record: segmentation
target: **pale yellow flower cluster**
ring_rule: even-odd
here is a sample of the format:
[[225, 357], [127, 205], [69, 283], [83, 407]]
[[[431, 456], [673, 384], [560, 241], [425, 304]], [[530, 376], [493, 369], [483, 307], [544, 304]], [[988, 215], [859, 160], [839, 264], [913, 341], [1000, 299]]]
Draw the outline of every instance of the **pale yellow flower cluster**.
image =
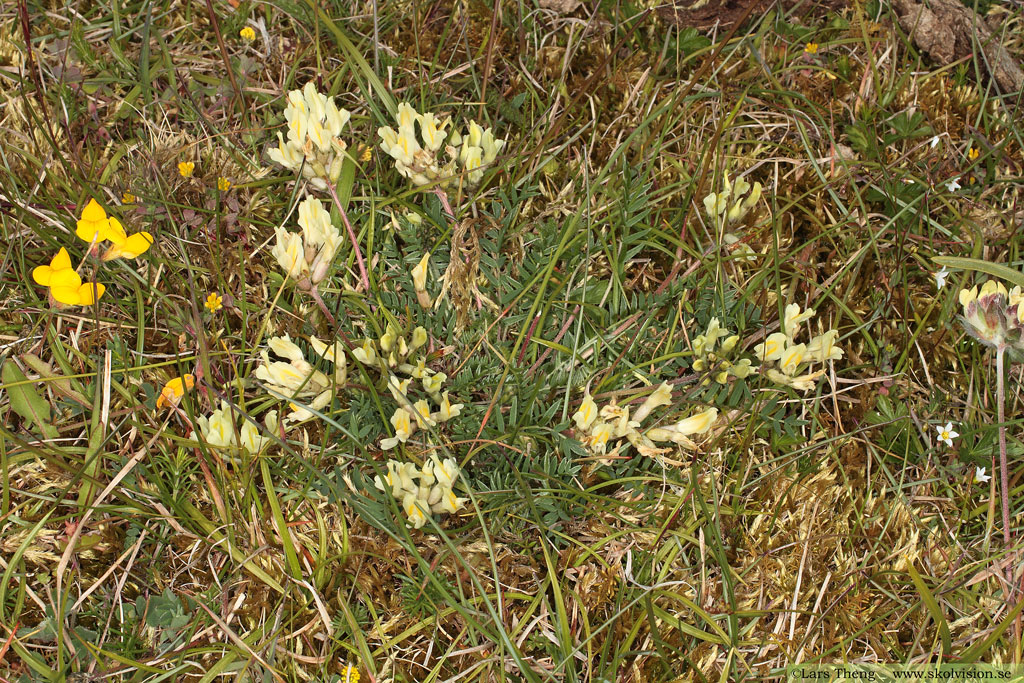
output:
[[621, 447], [620, 440], [625, 439], [643, 455], [653, 455], [659, 452], [654, 442], [672, 441], [679, 444], [692, 445], [687, 436], [706, 432], [717, 418], [717, 409], [713, 408], [668, 427], [651, 429], [642, 434], [640, 430], [643, 422], [655, 408], [671, 404], [672, 387], [667, 383], [663, 383], [650, 395], [631, 417], [629, 408], [617, 405], [614, 401], [600, 408], [587, 389], [582, 403], [572, 418], [577, 428], [577, 436], [589, 451], [597, 455], [614, 452]]
[[472, 119], [465, 135], [460, 135], [458, 131], [453, 131], [450, 143], [452, 147], [458, 149], [458, 161], [467, 172], [470, 185], [477, 185], [482, 178], [484, 170], [494, 162], [499, 152], [504, 148], [506, 141], [495, 139], [490, 128], [484, 129]]
[[1018, 285], [1008, 291], [1003, 283], [997, 280], [988, 279], [980, 288], [964, 289], [959, 292], [959, 301], [963, 309], [963, 322], [967, 331], [979, 341], [994, 348], [1010, 346], [1018, 350], [1024, 348], [1024, 296]]
[[[383, 450], [389, 450], [401, 443], [406, 443], [417, 429], [426, 429], [448, 421], [460, 415], [464, 405], [460, 403], [451, 404], [448, 391], [432, 394], [431, 398], [438, 404], [437, 411], [432, 411], [430, 404], [426, 399], [420, 399], [412, 404], [406, 395], [405, 402], [411, 405], [398, 407], [390, 419], [396, 435], [382, 440], [380, 446]], [[393, 383], [389, 387], [394, 392], [407, 389], [411, 379]], [[431, 380], [444, 377], [444, 373], [436, 373], [430, 378], [424, 378], [423, 383], [425, 388]]]
[[731, 183], [727, 172], [723, 177], [723, 190], [719, 193], [711, 193], [703, 199], [706, 214], [715, 226], [723, 229], [722, 239], [725, 245], [732, 246], [740, 254], [740, 258], [747, 261], [756, 260], [755, 252], [735, 234], [727, 229], [741, 222], [760, 199], [762, 192], [762, 186], [758, 181], [751, 185], [742, 177], [737, 178], [735, 183]]
[[420, 469], [413, 463], [404, 463], [394, 460], [387, 461], [387, 473], [383, 481], [379, 476], [375, 477], [374, 484], [379, 490], [390, 493], [401, 502], [403, 510], [412, 526], [417, 529], [424, 526], [429, 514], [445, 513], [454, 514], [465, 506], [466, 498], [456, 496], [453, 489], [461, 470], [454, 458], [448, 458], [442, 461], [435, 455], [426, 461]]
[[277, 241], [271, 252], [287, 277], [295, 281], [300, 289], [309, 290], [315, 287], [325, 279], [342, 240], [340, 232], [333, 226], [329, 213], [318, 199], [308, 196], [298, 207], [298, 224], [302, 233], [291, 233], [282, 226], [276, 228]]
[[707, 216], [718, 225], [726, 226], [737, 223], [745, 217], [751, 208], [756, 205], [762, 195], [762, 185], [756, 181], [752, 186], [742, 177], [737, 178], [735, 183], [731, 183], [727, 172], [723, 177], [723, 188], [721, 193], [711, 193], [703, 199]]
[[[393, 159], [397, 170], [417, 185], [436, 183], [445, 184], [461, 171], [465, 172], [468, 183], [474, 185], [480, 182], [485, 168], [494, 162], [506, 142], [495, 138], [490, 128], [484, 129], [472, 120], [465, 135], [453, 130], [446, 144], [450, 119], [441, 120], [433, 113], [419, 113], [409, 104], [403, 103], [398, 106], [396, 118], [397, 130], [387, 125], [378, 129], [382, 150]], [[443, 146], [449, 159], [444, 163], [439, 156]]]
[[321, 411], [329, 405], [337, 389], [345, 384], [347, 377], [346, 357], [340, 341], [328, 346], [315, 337], [310, 337], [310, 343], [315, 353], [334, 364], [333, 376], [329, 376], [313, 367], [305, 358], [302, 349], [292, 341], [288, 335], [268, 339], [268, 346], [276, 356], [285, 360], [271, 360], [266, 349], [261, 354], [263, 362], [254, 372], [254, 376], [263, 383], [274, 397], [307, 403], [308, 407], [290, 401], [291, 412], [284, 418], [284, 423], [304, 421], [314, 416], [311, 410]]
[[[208, 417], [197, 417], [196, 425], [203, 439], [209, 446], [222, 449], [246, 450], [251, 456], [260, 453], [270, 442], [269, 437], [262, 436], [258, 427], [250, 420], [246, 418], [226, 401], [222, 401], [221, 406]], [[269, 433], [276, 433], [279, 427], [277, 411], [270, 411], [265, 416], [264, 423]], [[240, 426], [236, 426], [238, 417], [242, 417]]]
[[[464, 406], [460, 403], [451, 403], [449, 391], [442, 391], [447, 375], [427, 367], [423, 354], [416, 360], [417, 353], [427, 343], [427, 333], [423, 327], [416, 327], [412, 332], [409, 341], [391, 324], [377, 341], [367, 338], [360, 347], [354, 348], [352, 355], [360, 363], [374, 369], [387, 379], [389, 390], [399, 405], [390, 419], [396, 435], [382, 440], [380, 447], [385, 450], [393, 449], [400, 443], [406, 443], [415, 431], [434, 427], [458, 416]], [[409, 396], [413, 383], [419, 381], [423, 390], [436, 406], [436, 411], [427, 399], [414, 400]]]
[[313, 186], [322, 191], [327, 189], [327, 183], [336, 184], [340, 176], [348, 144], [340, 136], [351, 115], [349, 111], [337, 107], [333, 98], [319, 92], [311, 81], [301, 90], [289, 91], [287, 104], [284, 114], [288, 127], [286, 140], [278, 133], [278, 146], [269, 150], [268, 155], [271, 160], [291, 171], [300, 172]]
[[746, 357], [735, 362], [731, 360], [739, 340], [739, 334], [730, 334], [728, 330], [722, 327], [717, 317], [711, 319], [705, 332], [694, 339], [692, 344], [694, 354], [693, 369], [699, 373], [708, 373], [702, 383], [708, 385], [712, 380], [720, 384], [726, 384], [730, 375], [742, 379], [757, 371], [751, 367], [751, 361]]
[[428, 338], [425, 328], [418, 326], [412, 330], [408, 340], [394, 325], [389, 323], [384, 334], [377, 340], [366, 338], [361, 346], [354, 349], [351, 354], [359, 363], [376, 369], [383, 374], [387, 374], [393, 369], [414, 377], [414, 371], [421, 375], [434, 373], [429, 368], [425, 368], [423, 359], [415, 366], [410, 363], [417, 351], [426, 345]]
[[817, 364], [824, 366], [829, 361], [841, 359], [845, 352], [836, 344], [839, 334], [837, 330], [829, 330], [813, 338], [808, 343], [799, 343], [795, 341], [802, 323], [813, 317], [815, 313], [813, 309], [802, 310], [796, 303], [786, 306], [781, 332], [768, 335], [765, 342], [754, 347], [754, 353], [762, 361], [762, 373], [775, 383], [789, 386], [799, 391], [807, 391], [813, 389], [825, 371], [823, 367], [816, 371], [810, 371], [810, 366]]

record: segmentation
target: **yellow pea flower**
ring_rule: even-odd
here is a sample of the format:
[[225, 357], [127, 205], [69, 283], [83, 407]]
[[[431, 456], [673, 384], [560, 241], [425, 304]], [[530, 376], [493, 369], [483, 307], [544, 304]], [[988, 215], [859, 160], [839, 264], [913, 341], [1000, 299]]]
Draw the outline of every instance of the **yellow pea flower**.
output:
[[808, 54], [817, 54], [819, 49], [819, 45], [813, 42], [809, 42], [805, 45], [804, 52]]
[[246, 26], [239, 31], [239, 35], [242, 40], [248, 43], [253, 42], [256, 38], [256, 33], [252, 27]]
[[156, 404], [157, 410], [167, 405], [176, 406], [186, 391], [193, 388], [195, 384], [195, 380], [194, 376], [190, 374], [189, 374], [169, 380], [162, 389], [160, 395], [157, 399]]
[[37, 266], [32, 273], [33, 280], [38, 284], [49, 287], [52, 276], [56, 271], [69, 270], [73, 270], [69, 254], [63, 246], [48, 265]]
[[114, 244], [104, 253], [103, 260], [107, 261], [119, 258], [135, 258], [148, 250], [153, 242], [153, 236], [147, 232], [143, 232], [127, 235], [123, 226], [115, 217], [109, 217], [108, 224], [107, 238]]
[[91, 199], [83, 210], [81, 219], [77, 221], [76, 235], [85, 242], [96, 243], [109, 239], [109, 223], [107, 215], [102, 206], [95, 199]]
[[599, 410], [597, 405], [588, 391], [586, 391], [584, 399], [578, 410], [572, 417], [580, 431], [585, 431], [589, 429], [598, 416]]
[[104, 285], [93, 283], [83, 283], [80, 276], [73, 269], [65, 269], [52, 272], [50, 279], [50, 294], [58, 303], [70, 306], [86, 306], [91, 305], [102, 296], [105, 290]]
[[61, 249], [48, 266], [39, 266], [34, 269], [32, 275], [34, 281], [38, 284], [49, 287], [51, 297], [58, 303], [70, 306], [82, 306], [91, 305], [102, 296], [105, 290], [105, 285], [94, 283], [83, 283], [80, 276], [72, 267], [69, 255], [65, 248]]
[[427, 507], [425, 501], [420, 501], [417, 497], [415, 493], [409, 493], [403, 499], [403, 508], [410, 522], [415, 529], [420, 529], [426, 524], [426, 515], [423, 507]]
[[70, 306], [88, 306], [93, 304], [105, 293], [105, 285], [95, 283], [82, 283], [80, 277], [73, 271], [62, 271], [55, 276], [50, 292], [54, 299], [58, 303]]
[[450, 514], [454, 514], [465, 506], [467, 498], [457, 497], [455, 493], [449, 488], [441, 490], [441, 500], [430, 508], [432, 512], [445, 512]]
[[785, 374], [791, 377], [795, 375], [806, 354], [806, 344], [796, 344], [787, 346], [782, 356], [779, 360], [779, 366], [781, 371]]
[[717, 419], [718, 415], [718, 408], [710, 408], [681, 421], [674, 425], [672, 429], [680, 434], [687, 435], [703, 434], [709, 430]]
[[194, 172], [195, 166], [195, 162], [180, 162], [178, 165], [178, 170], [180, 175], [184, 178], [188, 178], [192, 177]]
[[601, 422], [594, 426], [590, 436], [586, 441], [591, 450], [599, 454], [605, 454], [608, 442], [615, 434], [615, 429], [613, 425]]
[[122, 195], [122, 204], [134, 204], [137, 198], [133, 193], [126, 191]]
[[223, 177], [218, 177], [217, 184], [218, 190], [222, 192], [226, 192], [231, 188], [232, 184], [227, 178]]
[[639, 423], [643, 421], [650, 413], [654, 409], [658, 407], [671, 404], [672, 387], [667, 382], [661, 384], [644, 402], [634, 415], [634, 420]]
[[417, 265], [413, 268], [411, 272], [414, 284], [414, 288], [416, 292], [425, 291], [429, 264], [430, 252], [424, 254], [422, 258]]

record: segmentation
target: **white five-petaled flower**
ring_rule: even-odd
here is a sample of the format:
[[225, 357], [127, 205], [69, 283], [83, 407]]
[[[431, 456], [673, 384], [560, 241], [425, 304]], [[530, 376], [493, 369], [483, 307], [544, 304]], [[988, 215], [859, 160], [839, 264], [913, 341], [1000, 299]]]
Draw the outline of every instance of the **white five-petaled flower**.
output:
[[958, 181], [960, 177], [957, 177], [945, 184], [949, 192], [954, 192], [962, 188]]
[[936, 426], [938, 434], [936, 439], [940, 442], [944, 442], [948, 447], [952, 447], [953, 443], [952, 440], [960, 435], [957, 432], [953, 431], [953, 426], [951, 422], [949, 422], [943, 427]]
[[945, 286], [946, 282], [949, 272], [944, 265], [943, 268], [939, 271], [934, 274], [937, 289], [941, 289]]
[[991, 479], [990, 475], [986, 474], [986, 467], [976, 467], [974, 478], [975, 483], [987, 483]]

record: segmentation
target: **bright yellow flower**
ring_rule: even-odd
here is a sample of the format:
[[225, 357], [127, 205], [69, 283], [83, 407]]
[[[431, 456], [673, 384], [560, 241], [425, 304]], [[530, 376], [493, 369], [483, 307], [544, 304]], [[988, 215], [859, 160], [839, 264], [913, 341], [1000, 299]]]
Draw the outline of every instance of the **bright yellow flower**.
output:
[[231, 188], [232, 184], [227, 178], [223, 177], [218, 177], [217, 184], [218, 190], [222, 192], [226, 192]]
[[808, 54], [818, 54], [819, 44], [812, 42], [808, 42], [804, 48], [804, 52]]
[[38, 284], [49, 287], [54, 273], [58, 271], [69, 270], [73, 270], [69, 254], [65, 248], [61, 248], [48, 265], [37, 266], [32, 273], [33, 280]]
[[252, 27], [246, 26], [239, 31], [239, 35], [242, 40], [248, 43], [253, 42], [256, 38], [256, 33]]
[[132, 192], [125, 191], [122, 195], [122, 204], [134, 204], [136, 201], [136, 197]]
[[166, 383], [157, 399], [156, 404], [157, 410], [167, 405], [176, 406], [186, 391], [193, 388], [195, 384], [195, 380], [194, 376], [190, 374], [172, 379]]
[[974, 147], [970, 147], [968, 154], [968, 158], [972, 161], [977, 160], [980, 155], [980, 150]]
[[66, 269], [54, 272], [50, 280], [50, 294], [56, 302], [69, 306], [86, 306], [91, 305], [102, 296], [105, 290], [105, 285], [93, 283], [83, 283], [79, 275], [74, 270]]
[[216, 293], [210, 293], [204, 304], [205, 307], [212, 312], [216, 312], [222, 308], [223, 304], [223, 298]]
[[91, 305], [102, 296], [105, 290], [105, 285], [94, 283], [83, 283], [80, 277], [71, 265], [70, 256], [63, 247], [47, 266], [38, 266], [33, 271], [33, 278], [36, 283], [49, 287], [51, 297], [60, 304], [71, 306], [84, 306]]
[[180, 175], [184, 178], [188, 178], [192, 177], [194, 172], [195, 166], [195, 162], [180, 162], [178, 165], [178, 170]]
[[96, 243], [109, 239], [109, 223], [107, 215], [102, 206], [95, 199], [91, 199], [82, 212], [82, 217], [77, 223], [76, 235], [85, 242]]
[[359, 683], [360, 675], [356, 667], [349, 665], [343, 668], [341, 676], [341, 683]]
[[143, 232], [127, 235], [123, 226], [115, 217], [109, 217], [108, 222], [107, 238], [113, 243], [103, 256], [103, 260], [107, 261], [119, 258], [135, 258], [148, 250], [154, 241], [151, 233]]

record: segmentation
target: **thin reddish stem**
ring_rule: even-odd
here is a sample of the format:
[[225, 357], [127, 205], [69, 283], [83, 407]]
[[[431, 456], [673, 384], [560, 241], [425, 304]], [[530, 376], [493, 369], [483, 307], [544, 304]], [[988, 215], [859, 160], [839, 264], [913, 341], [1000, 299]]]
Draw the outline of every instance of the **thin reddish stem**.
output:
[[364, 259], [359, 246], [356, 234], [349, 220], [332, 183], [328, 182], [327, 186], [335, 205], [338, 209], [348, 233], [356, 258], [363, 286], [368, 294], [370, 290], [370, 284], [366, 268]]
[[1004, 356], [1005, 350], [1001, 345], [996, 352], [997, 380], [997, 405], [999, 449], [1000, 459], [1000, 480], [1004, 542], [1008, 548], [1011, 543], [1011, 534], [1009, 504], [1009, 492], [1006, 435], [1004, 408], [1005, 397], [1004, 380]]
[[315, 286], [310, 289], [311, 295], [327, 318], [332, 327], [336, 326], [336, 321], [320, 295], [316, 287]]
[[455, 220], [455, 215], [445, 191], [436, 185], [433, 189], [434, 194], [439, 198], [443, 208], [448, 215], [449, 219], [454, 222]]

